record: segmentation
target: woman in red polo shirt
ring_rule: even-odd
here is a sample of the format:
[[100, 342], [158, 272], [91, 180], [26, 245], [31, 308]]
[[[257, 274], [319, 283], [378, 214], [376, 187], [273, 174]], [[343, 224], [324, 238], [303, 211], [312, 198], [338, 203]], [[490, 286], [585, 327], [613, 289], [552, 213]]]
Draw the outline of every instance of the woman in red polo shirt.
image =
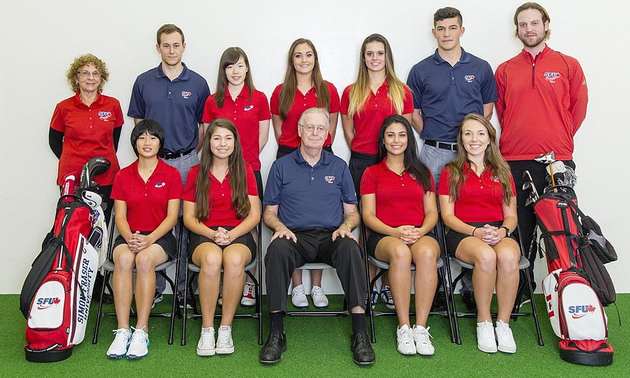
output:
[[[367, 167], [377, 163], [378, 145], [377, 141], [379, 130], [386, 117], [396, 114], [402, 115], [411, 122], [411, 115], [413, 111], [413, 99], [411, 91], [395, 74], [393, 56], [389, 43], [385, 37], [379, 34], [372, 34], [365, 39], [361, 47], [357, 81], [345, 88], [341, 100], [341, 113], [342, 125], [346, 141], [351, 151], [349, 166], [357, 194], [361, 194], [360, 187], [362, 174]], [[394, 308], [392, 297], [387, 281], [387, 272], [382, 277], [382, 285], [381, 298], [390, 309]], [[371, 299], [373, 306], [378, 298], [378, 293], [374, 291], [371, 295]], [[369, 270], [375, 269], [371, 265]]]
[[[171, 258], [175, 258], [177, 246], [172, 230], [177, 220], [182, 187], [181, 178], [178, 170], [168, 165], [158, 158], [164, 143], [164, 132], [160, 124], [153, 120], [146, 119], [140, 122], [132, 129], [131, 142], [138, 159], [116, 175], [112, 191], [112, 197], [115, 201], [115, 215], [116, 227], [120, 234], [116, 239], [113, 249], [113, 258], [115, 265], [113, 276], [113, 288], [118, 327], [115, 331], [116, 337], [106, 353], [108, 357], [117, 359], [126, 356], [130, 359], [141, 358], [147, 355], [149, 342], [148, 335], [148, 322], [156, 285], [155, 267]], [[134, 296], [133, 273], [136, 269], [135, 298], [137, 317], [135, 331], [131, 334], [129, 320], [131, 304]]]
[[[217, 79], [216, 92], [206, 100], [202, 119], [205, 129], [214, 119], [225, 118], [234, 123], [239, 134], [244, 160], [252, 166], [256, 180], [259, 196], [262, 200], [263, 189], [262, 178], [260, 173], [261, 165], [259, 155], [268, 140], [269, 126], [271, 117], [267, 98], [264, 93], [255, 89], [248, 57], [240, 47], [229, 47], [223, 53], [220, 59]], [[249, 306], [255, 306], [254, 285], [247, 276], [240, 305]]]
[[[409, 121], [404, 116], [394, 115], [386, 118], [381, 127], [378, 137], [379, 152], [378, 157], [380, 162], [367, 168], [362, 176], [361, 189], [362, 216], [365, 224], [371, 231], [367, 244], [368, 253], [380, 260], [389, 263], [389, 281], [398, 318], [397, 339], [397, 348], [400, 353], [406, 355], [433, 355], [434, 351], [426, 325], [437, 284], [437, 269], [436, 262], [441, 251], [433, 233], [438, 216], [434, 184], [431, 171], [418, 160], [418, 150], [415, 137]], [[415, 264], [415, 276], [414, 280], [416, 320], [415, 325], [411, 328], [409, 313], [412, 279], [411, 264]]]
[[[309, 108], [316, 107], [329, 109], [330, 117], [330, 126], [329, 133], [324, 144], [324, 149], [332, 152], [331, 146], [335, 136], [340, 102], [338, 92], [335, 86], [322, 78], [317, 52], [314, 45], [309, 39], [299, 38], [293, 42], [288, 52], [287, 65], [284, 82], [276, 87], [271, 97], [270, 103], [274, 132], [278, 144], [277, 159], [297, 149], [300, 144], [300, 139], [298, 133], [298, 121], [302, 113]], [[292, 302], [295, 307], [303, 308], [308, 306], [308, 302], [302, 282], [302, 270], [296, 269], [292, 277]], [[310, 270], [312, 287], [311, 294], [315, 307], [323, 308], [328, 306], [328, 301], [321, 287], [322, 270]]]
[[[202, 314], [201, 336], [197, 346], [197, 355], [202, 356], [210, 356], [216, 354], [230, 354], [234, 352], [234, 347], [231, 332], [232, 321], [241, 296], [244, 282], [244, 267], [255, 258], [256, 248], [251, 232], [259, 222], [261, 213], [256, 182], [251, 166], [244, 161], [239, 136], [233, 123], [225, 119], [216, 119], [209, 126], [204, 136], [201, 153], [200, 164], [190, 169], [182, 197], [184, 224], [191, 232], [188, 246], [192, 261], [200, 267], [199, 282], [199, 297]], [[222, 315], [216, 341], [214, 331], [214, 317], [219, 291], [222, 267], [223, 271], [223, 298]]]
[[[444, 167], [438, 189], [442, 218], [449, 231], [446, 236], [447, 250], [460, 260], [473, 265], [473, 290], [477, 307], [477, 328], [478, 348], [487, 353], [494, 353], [498, 350], [507, 353], [516, 353], [516, 346], [509, 324], [510, 316], [516, 297], [519, 280], [519, 261], [521, 254], [518, 243], [511, 235], [517, 225], [515, 186], [509, 166], [500, 154], [494, 127], [482, 115], [470, 114], [465, 117], [460, 126], [457, 138], [457, 154], [453, 161]], [[496, 328], [493, 328], [490, 307], [495, 287], [497, 295], [498, 309]]]
[[85, 163], [94, 157], [101, 156], [107, 158], [112, 165], [104, 174], [93, 177], [99, 185], [98, 193], [103, 197], [104, 209], [107, 221], [109, 219], [113, 205], [110, 195], [114, 179], [120, 168], [116, 153], [121, 130], [124, 120], [119, 100], [102, 94], [103, 87], [109, 76], [107, 68], [104, 62], [92, 54], [86, 54], [76, 58], [71, 65], [67, 73], [67, 80], [75, 95], [57, 104], [52, 117], [49, 132], [49, 146], [59, 160], [57, 179], [57, 185], [62, 186], [66, 175], [72, 173], [79, 173]]

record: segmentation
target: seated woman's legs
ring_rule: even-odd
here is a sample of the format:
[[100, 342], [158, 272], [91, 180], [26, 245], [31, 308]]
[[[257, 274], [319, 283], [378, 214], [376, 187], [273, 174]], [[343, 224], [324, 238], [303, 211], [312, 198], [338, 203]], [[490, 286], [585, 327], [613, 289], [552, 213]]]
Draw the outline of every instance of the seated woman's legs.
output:
[[473, 274], [473, 287], [475, 299], [477, 306], [477, 322], [492, 321], [490, 309], [491, 303], [496, 281], [496, 263], [497, 259], [495, 250], [490, 246], [481, 240], [473, 237], [467, 237], [461, 241], [456, 250], [456, 257], [465, 262], [474, 265]]
[[380, 240], [376, 246], [375, 253], [376, 258], [389, 264], [389, 282], [395, 306], [398, 319], [399, 327], [406, 325], [410, 327], [409, 312], [411, 289], [411, 271], [412, 255], [408, 246], [398, 238], [387, 236]]
[[148, 333], [148, 323], [156, 285], [156, 278], [155, 267], [167, 261], [168, 256], [161, 246], [156, 244], [151, 245], [135, 255], [136, 275], [135, 300], [137, 312], [137, 318], [136, 329], [143, 329]]
[[197, 246], [193, 252], [192, 257], [192, 262], [200, 267], [198, 282], [199, 299], [202, 316], [202, 329], [207, 328], [214, 327], [214, 316], [218, 299], [222, 264], [223, 264], [222, 257], [223, 252], [220, 247], [213, 243], [205, 242]]
[[497, 257], [497, 274], [496, 289], [498, 308], [497, 321], [502, 321], [509, 324], [510, 317], [514, 304], [518, 288], [519, 278], [519, 270], [520, 250], [516, 241], [510, 238], [504, 238], [494, 247]]
[[121, 244], [116, 247], [113, 252], [113, 258], [115, 266], [113, 274], [113, 282], [114, 300], [118, 325], [118, 329], [125, 328], [129, 328], [129, 317], [130, 309], [133, 298], [133, 270], [135, 266], [135, 255], [126, 244]]
[[223, 249], [223, 299], [222, 314], [220, 326], [231, 326], [236, 309], [241, 298], [242, 290], [245, 278], [244, 268], [251, 260], [251, 253], [245, 245], [241, 244], [233, 244]]
[[415, 325], [426, 327], [427, 320], [431, 309], [438, 282], [437, 271], [437, 260], [440, 253], [439, 245], [435, 239], [428, 236], [424, 236], [417, 242], [411, 246], [411, 250], [413, 261], [415, 265], [415, 275], [414, 282], [415, 300], [416, 320]]

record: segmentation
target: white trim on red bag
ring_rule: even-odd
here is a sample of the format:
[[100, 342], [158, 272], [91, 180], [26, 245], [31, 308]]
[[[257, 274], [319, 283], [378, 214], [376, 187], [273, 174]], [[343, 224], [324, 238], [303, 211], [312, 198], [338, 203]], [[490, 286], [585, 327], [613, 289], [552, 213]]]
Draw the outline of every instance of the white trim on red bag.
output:
[[543, 290], [547, 307], [547, 310], [552, 328], [557, 337], [561, 337], [560, 327], [559, 323], [558, 300], [558, 277], [561, 271], [561, 268], [550, 273], [543, 281]]

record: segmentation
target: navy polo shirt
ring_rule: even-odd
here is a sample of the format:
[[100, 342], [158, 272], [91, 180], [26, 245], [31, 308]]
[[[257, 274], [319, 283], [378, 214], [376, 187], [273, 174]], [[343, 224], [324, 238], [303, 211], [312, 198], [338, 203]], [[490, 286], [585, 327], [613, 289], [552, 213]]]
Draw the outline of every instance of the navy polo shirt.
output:
[[278, 205], [278, 216], [281, 222], [291, 230], [296, 230], [316, 227], [334, 229], [340, 226], [344, 218], [343, 203], [350, 204], [358, 204], [352, 179], [347, 165], [345, 161], [329, 152], [323, 150], [319, 162], [313, 167], [303, 159], [299, 149], [278, 159], [272, 165], [267, 182], [263, 205]]
[[128, 113], [130, 117], [141, 119], [153, 119], [160, 123], [164, 129], [165, 135], [165, 141], [164, 150], [170, 152], [184, 152], [196, 147], [198, 143], [198, 126], [202, 122], [203, 108], [210, 91], [206, 80], [201, 76], [185, 66], [179, 77], [172, 81], [165, 75], [160, 65], [138, 76], [133, 87]]
[[414, 101], [414, 109], [420, 109], [423, 120], [423, 129], [420, 136], [426, 140], [434, 140], [446, 142], [455, 142], [459, 123], [467, 114], [472, 113], [483, 115], [483, 104], [495, 102], [498, 98], [495, 79], [490, 65], [486, 61], [466, 52], [462, 49], [461, 59], [453, 66], [440, 57], [437, 48], [433, 55], [426, 58], [412, 67], [408, 77], [407, 84], [412, 90]]

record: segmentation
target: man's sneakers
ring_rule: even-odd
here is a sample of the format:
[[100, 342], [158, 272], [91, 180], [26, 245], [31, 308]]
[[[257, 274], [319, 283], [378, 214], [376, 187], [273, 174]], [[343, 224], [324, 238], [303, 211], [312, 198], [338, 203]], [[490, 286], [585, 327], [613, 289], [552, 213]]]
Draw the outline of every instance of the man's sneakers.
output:
[[298, 285], [292, 289], [291, 298], [292, 303], [294, 307], [299, 308], [307, 308], [309, 304], [307, 299], [305, 290], [303, 285]]
[[240, 302], [241, 306], [246, 307], [251, 307], [255, 306], [256, 302], [256, 300], [254, 288], [255, 288], [253, 283], [251, 282], [246, 282], [243, 289], [243, 294]]
[[202, 328], [200, 338], [197, 345], [197, 356], [212, 356], [216, 353], [216, 349], [214, 331], [214, 327], [209, 327], [207, 328]]
[[324, 308], [328, 307], [329, 303], [327, 298], [322, 288], [318, 286], [313, 286], [311, 292], [311, 296], [313, 303], [313, 305], [317, 308]]
[[286, 337], [284, 333], [276, 330], [272, 330], [270, 335], [267, 341], [261, 350], [259, 358], [260, 363], [267, 365], [275, 364], [280, 362], [282, 352], [286, 351], [287, 347], [286, 342]]
[[380, 295], [381, 299], [385, 304], [388, 309], [393, 310], [395, 309], [395, 307], [392, 294], [389, 285], [387, 285], [382, 288]]
[[417, 353], [424, 356], [430, 356], [434, 354], [435, 350], [430, 340], [431, 336], [429, 332], [430, 327], [425, 327], [418, 325], [414, 325], [412, 331], [416, 349]]
[[112, 343], [108, 349], [106, 353], [107, 357], [114, 359], [119, 359], [125, 356], [127, 352], [132, 334], [129, 328], [121, 328], [113, 331], [115, 333], [115, 337]]
[[496, 343], [494, 329], [491, 322], [487, 321], [477, 322], [477, 329], [478, 349], [486, 353], [497, 353], [497, 345]]
[[140, 359], [145, 357], [148, 353], [148, 348], [150, 344], [149, 340], [148, 335], [143, 329], [139, 329], [135, 328], [133, 333], [131, 339], [127, 353], [127, 359]]
[[406, 324], [401, 327], [398, 327], [396, 332], [397, 338], [397, 349], [401, 354], [406, 355], [416, 355], [416, 349], [413, 335], [412, 330]]
[[[193, 294], [189, 291], [187, 295], [186, 306], [187, 309], [193, 309], [194, 302], [195, 300]], [[184, 292], [178, 292], [177, 295], [177, 300], [179, 308], [182, 309], [184, 308]]]
[[160, 292], [156, 290], [154, 295], [153, 302], [151, 308], [153, 309], [157, 303], [159, 303], [163, 301], [163, 294]]
[[216, 344], [216, 348], [215, 349], [217, 354], [232, 354], [234, 351], [234, 346], [232, 337], [231, 332], [231, 326], [220, 326], [218, 332]]
[[498, 350], [504, 353], [512, 354], [516, 352], [516, 346], [511, 329], [510, 330], [509, 324], [505, 323], [501, 320], [496, 321], [496, 339], [497, 337]]
[[375, 355], [374, 351], [371, 346], [368, 335], [366, 331], [360, 331], [352, 334], [351, 339], [351, 349], [353, 353], [353, 360], [355, 364], [362, 366], [372, 366], [375, 362]]

